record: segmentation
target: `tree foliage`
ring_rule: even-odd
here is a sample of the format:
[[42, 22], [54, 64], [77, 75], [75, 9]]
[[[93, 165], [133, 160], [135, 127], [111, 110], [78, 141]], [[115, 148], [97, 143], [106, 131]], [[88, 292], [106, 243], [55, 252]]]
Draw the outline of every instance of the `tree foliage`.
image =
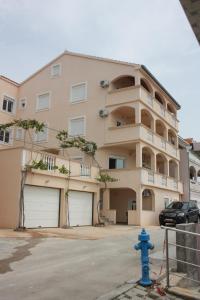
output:
[[96, 153], [97, 147], [96, 143], [92, 142], [93, 141], [88, 141], [82, 137], [80, 136], [74, 137], [70, 137], [68, 134], [68, 132], [63, 130], [64, 131], [60, 131], [57, 135], [57, 139], [58, 139], [60, 143], [60, 147], [64, 149], [69, 148], [77, 148], [81, 150], [83, 152], [89, 155], [94, 157], [95, 153]]

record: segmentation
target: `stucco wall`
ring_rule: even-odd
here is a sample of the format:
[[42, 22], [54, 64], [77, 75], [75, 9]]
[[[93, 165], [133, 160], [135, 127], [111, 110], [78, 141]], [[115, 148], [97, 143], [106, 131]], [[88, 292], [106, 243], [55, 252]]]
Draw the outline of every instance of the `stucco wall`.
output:
[[0, 208], [0, 228], [14, 228], [18, 226], [19, 208], [20, 189], [21, 175], [20, 167], [21, 159], [21, 150], [10, 149], [8, 150], [0, 150]]

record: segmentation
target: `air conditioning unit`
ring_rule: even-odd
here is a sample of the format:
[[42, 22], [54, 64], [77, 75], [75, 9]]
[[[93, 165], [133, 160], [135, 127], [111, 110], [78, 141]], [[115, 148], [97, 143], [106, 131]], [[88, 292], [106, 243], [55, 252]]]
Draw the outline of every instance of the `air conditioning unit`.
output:
[[103, 88], [105, 88], [109, 87], [109, 81], [107, 80], [101, 80], [100, 82], [100, 86]]
[[102, 119], [103, 118], [107, 117], [109, 113], [108, 110], [104, 109], [100, 109], [99, 111], [99, 115]]

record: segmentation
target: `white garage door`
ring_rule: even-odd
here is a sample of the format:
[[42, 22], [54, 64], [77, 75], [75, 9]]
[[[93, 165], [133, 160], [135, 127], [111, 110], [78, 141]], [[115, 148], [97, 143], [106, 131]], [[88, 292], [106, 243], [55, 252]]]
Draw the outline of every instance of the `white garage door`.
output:
[[69, 209], [69, 222], [70, 226], [75, 226], [92, 225], [92, 217], [93, 203], [92, 199], [93, 197], [92, 193], [73, 191], [69, 191], [68, 201]]
[[43, 187], [33, 186], [26, 185], [24, 189], [24, 201], [25, 223], [25, 227], [29, 228], [42, 227], [58, 227], [59, 217], [59, 189], [47, 188]]

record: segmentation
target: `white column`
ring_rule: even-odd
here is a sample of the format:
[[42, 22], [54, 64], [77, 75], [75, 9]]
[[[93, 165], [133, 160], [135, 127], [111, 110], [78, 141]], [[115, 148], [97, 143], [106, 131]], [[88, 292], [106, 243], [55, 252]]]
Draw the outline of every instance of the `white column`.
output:
[[142, 168], [142, 147], [141, 143], [137, 143], [136, 146], [136, 168]]

